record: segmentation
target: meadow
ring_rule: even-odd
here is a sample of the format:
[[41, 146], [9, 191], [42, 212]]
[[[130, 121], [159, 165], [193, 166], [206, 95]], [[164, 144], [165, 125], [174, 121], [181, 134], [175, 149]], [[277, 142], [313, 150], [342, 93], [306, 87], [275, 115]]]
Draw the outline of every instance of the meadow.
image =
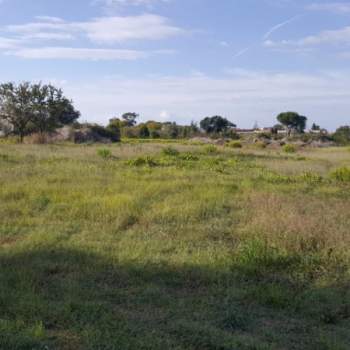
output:
[[346, 148], [303, 149], [293, 153], [253, 147], [225, 147], [186, 142], [125, 142], [115, 145], [20, 145], [0, 144], [0, 350], [165, 350], [237, 350], [298, 349], [338, 350], [350, 348], [350, 151]]

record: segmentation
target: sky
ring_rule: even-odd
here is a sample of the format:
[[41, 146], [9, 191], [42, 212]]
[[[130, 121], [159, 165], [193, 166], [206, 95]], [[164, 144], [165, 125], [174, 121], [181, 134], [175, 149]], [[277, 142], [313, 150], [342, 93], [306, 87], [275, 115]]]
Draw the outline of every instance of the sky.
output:
[[181, 124], [198, 121], [207, 116], [222, 115], [243, 128], [252, 127], [257, 121], [260, 126], [274, 126], [278, 113], [285, 111], [295, 111], [308, 117], [310, 126], [313, 122], [332, 130], [341, 125], [350, 124], [350, 1], [309, 0], [62, 0], [0, 0], [0, 74], [2, 82], [40, 81], [61, 87], [82, 114], [81, 120], [106, 124], [110, 118], [119, 116], [125, 112], [138, 112], [141, 120], [175, 121]]

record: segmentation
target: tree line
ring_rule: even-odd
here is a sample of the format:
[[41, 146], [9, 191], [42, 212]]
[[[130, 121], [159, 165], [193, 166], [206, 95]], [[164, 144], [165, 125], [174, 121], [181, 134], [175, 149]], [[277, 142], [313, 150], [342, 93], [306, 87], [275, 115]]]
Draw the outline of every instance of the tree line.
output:
[[[234, 139], [239, 138], [236, 129], [236, 124], [221, 116], [206, 117], [198, 124], [192, 121], [190, 125], [179, 125], [174, 122], [160, 122], [151, 120], [144, 123], [138, 123], [139, 114], [132, 112], [125, 113], [121, 116], [110, 119], [106, 127], [97, 124], [79, 123], [80, 112], [75, 109], [72, 100], [65, 97], [62, 90], [48, 84], [24, 82], [20, 84], [6, 83], [0, 85], [0, 131], [6, 135], [17, 135], [21, 143], [26, 135], [36, 134], [42, 135], [54, 132], [58, 129], [68, 125], [72, 126], [75, 130], [90, 129], [95, 133], [114, 142], [118, 142], [122, 137], [129, 138], [150, 138], [154, 139], [165, 138], [189, 138], [206, 135], [213, 137], [222, 137]], [[292, 133], [301, 134], [305, 132], [308, 118], [295, 112], [284, 112], [277, 116], [278, 123], [269, 132], [278, 134], [279, 130], [284, 130], [289, 137]], [[340, 144], [350, 144], [350, 126], [342, 126], [332, 136], [333, 140]], [[317, 131], [321, 130], [320, 126], [313, 124], [312, 130]]]

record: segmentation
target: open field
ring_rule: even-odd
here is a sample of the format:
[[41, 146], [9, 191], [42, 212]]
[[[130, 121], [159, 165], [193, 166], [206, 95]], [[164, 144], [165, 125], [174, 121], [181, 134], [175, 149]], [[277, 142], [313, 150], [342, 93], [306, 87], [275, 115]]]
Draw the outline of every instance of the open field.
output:
[[346, 148], [307, 149], [294, 154], [250, 148], [237, 149], [176, 143], [164, 143], [134, 143], [109, 146], [42, 145], [0, 145], [0, 349], [113, 350], [169, 349], [184, 350], [227, 350], [300, 349], [337, 350], [350, 349], [350, 179], [332, 176], [335, 169], [350, 166], [350, 150]]

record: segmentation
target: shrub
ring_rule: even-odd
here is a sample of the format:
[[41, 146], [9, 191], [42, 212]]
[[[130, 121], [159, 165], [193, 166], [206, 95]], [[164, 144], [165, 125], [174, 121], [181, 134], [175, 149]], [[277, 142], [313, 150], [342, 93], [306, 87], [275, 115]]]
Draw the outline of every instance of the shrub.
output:
[[99, 156], [104, 159], [110, 159], [112, 156], [112, 154], [110, 150], [105, 148], [101, 149], [98, 149], [97, 152], [98, 156]]
[[283, 151], [286, 153], [296, 153], [297, 151], [297, 150], [296, 146], [295, 146], [291, 144], [287, 144], [283, 146]]
[[216, 146], [214, 145], [209, 144], [211, 145], [206, 145], [204, 148], [204, 152], [207, 154], [214, 154], [218, 153], [218, 150]]
[[333, 135], [333, 140], [338, 144], [342, 145], [346, 145], [350, 144], [350, 126], [343, 126], [339, 128], [338, 128], [334, 134]]
[[179, 151], [172, 147], [167, 147], [162, 150], [162, 154], [166, 156], [170, 156], [175, 157], [179, 155]]
[[200, 158], [196, 156], [189, 152], [181, 154], [180, 153], [179, 157], [181, 160], [188, 161], [198, 161], [199, 159]]
[[259, 149], [264, 149], [268, 146], [267, 145], [266, 143], [262, 141], [259, 141], [255, 143], [255, 147]]
[[331, 177], [337, 181], [342, 182], [350, 182], [350, 168], [348, 167], [343, 167], [337, 169], [332, 172], [331, 173]]
[[242, 143], [239, 141], [230, 141], [227, 145], [228, 147], [236, 149], [241, 148], [242, 148]]
[[144, 157], [139, 157], [135, 159], [130, 160], [127, 164], [131, 166], [135, 166], [139, 167], [144, 166], [154, 167], [158, 165], [158, 164], [152, 157], [148, 156]]

